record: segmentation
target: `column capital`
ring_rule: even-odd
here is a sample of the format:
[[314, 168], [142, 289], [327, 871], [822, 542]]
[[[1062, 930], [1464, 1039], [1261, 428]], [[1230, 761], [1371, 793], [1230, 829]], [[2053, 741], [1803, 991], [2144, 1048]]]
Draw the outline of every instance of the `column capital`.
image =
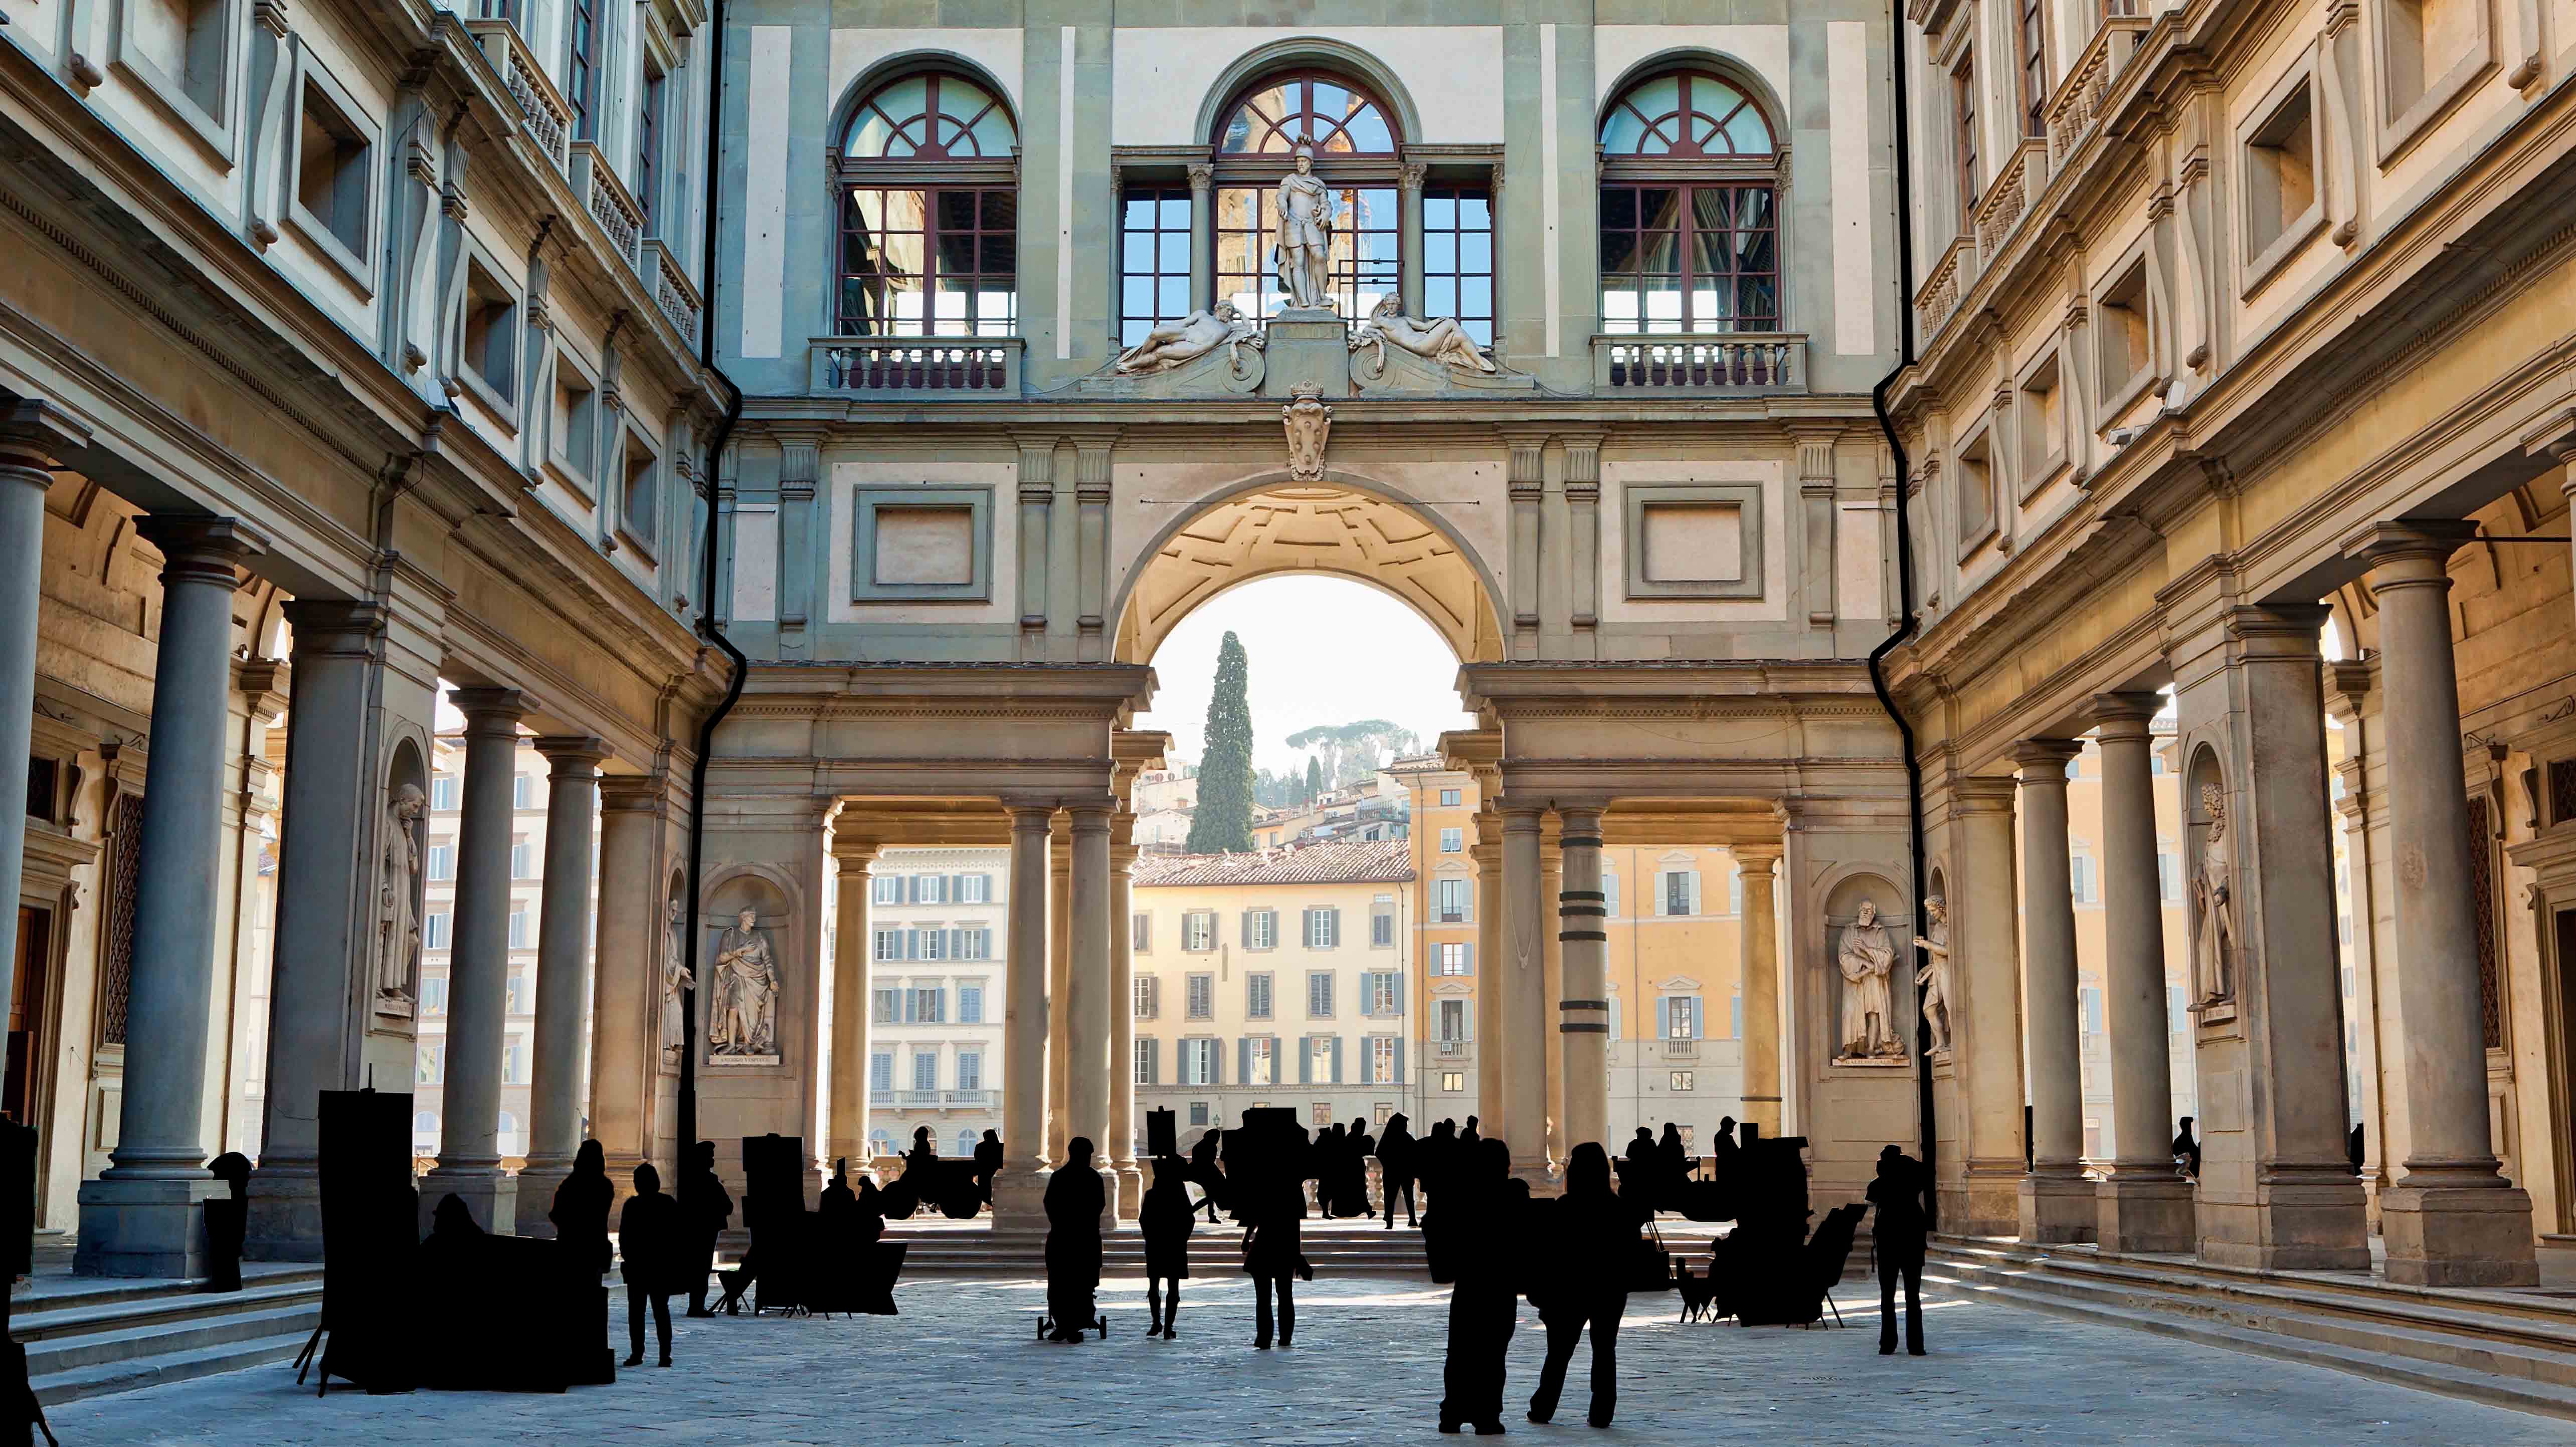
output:
[[658, 774], [604, 775], [597, 780], [603, 811], [663, 814], [668, 810], [667, 780]]
[[2013, 776], [1972, 775], [1959, 778], [1952, 783], [1952, 812], [1958, 814], [2011, 813], [2018, 785]]
[[2025, 787], [2055, 785], [2062, 789], [2066, 781], [2065, 764], [2081, 754], [2083, 746], [2080, 740], [2061, 738], [2034, 738], [2022, 742], [2013, 749], [2011, 756], [2021, 768], [2021, 782]]
[[1774, 873], [1785, 852], [1784, 846], [1766, 843], [1747, 843], [1727, 846], [1729, 854], [1740, 873], [1750, 877], [1768, 876]]
[[295, 654], [303, 654], [310, 645], [320, 652], [362, 651], [347, 648], [347, 640], [371, 641], [385, 634], [390, 622], [391, 608], [378, 600], [297, 599], [283, 604], [280, 611], [292, 630]]
[[1023, 796], [1004, 796], [999, 801], [1011, 818], [1014, 831], [1046, 834], [1058, 804], [1051, 798], [1042, 799]]
[[450, 689], [450, 701], [466, 716], [468, 733], [499, 730], [515, 734], [517, 724], [532, 708], [520, 690], [491, 687], [462, 687]]
[[2451, 554], [2476, 535], [2477, 523], [2466, 519], [2404, 519], [2377, 521], [2345, 537], [2340, 549], [2347, 558], [2363, 563], [2369, 570], [2368, 583], [2374, 592], [2384, 587], [2436, 583], [2447, 586], [2446, 562]]
[[610, 754], [604, 741], [594, 736], [548, 735], [535, 738], [532, 745], [550, 763], [550, 777], [557, 779], [569, 778], [596, 781], [598, 767]]
[[2095, 695], [2087, 710], [2102, 740], [2144, 740], [2151, 736], [2150, 722], [2163, 708], [2165, 701], [2163, 694], [2152, 692], [2120, 692]]
[[1556, 811], [1560, 825], [1559, 847], [1598, 848], [1602, 845], [1602, 816], [1606, 806], [1600, 803], [1585, 802], [1581, 803], [1560, 803]]
[[1069, 804], [1065, 807], [1071, 833], [1075, 835], [1108, 834], [1110, 827], [1111, 805], [1106, 801]]
[[2241, 656], [2309, 661], [2322, 657], [2322, 630], [2332, 609], [2320, 604], [2243, 605], [2226, 609], [2221, 616], [2225, 634]]
[[136, 532], [164, 553], [163, 581], [234, 581], [230, 572], [245, 560], [267, 552], [267, 536], [236, 518], [195, 514], [152, 514], [136, 519]]
[[1501, 818], [1504, 833], [1538, 832], [1545, 812], [1543, 807], [1534, 803], [1513, 804], [1508, 802], [1498, 802], [1495, 811]]
[[28, 397], [0, 410], [0, 471], [15, 473], [49, 473], [89, 447], [93, 438], [90, 429], [54, 403]]

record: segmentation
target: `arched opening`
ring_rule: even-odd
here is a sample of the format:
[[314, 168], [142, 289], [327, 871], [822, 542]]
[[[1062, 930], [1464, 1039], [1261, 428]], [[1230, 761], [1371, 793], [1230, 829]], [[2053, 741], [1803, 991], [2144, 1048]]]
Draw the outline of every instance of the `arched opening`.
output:
[[[1290, 302], [1273, 257], [1289, 198], [1281, 188], [1303, 156], [1322, 187], [1321, 218], [1328, 232], [1328, 303], [1350, 321], [1366, 317], [1381, 298], [1396, 294], [1400, 283], [1402, 232], [1397, 192], [1403, 137], [1395, 112], [1369, 85], [1342, 70], [1300, 66], [1266, 72], [1235, 88], [1208, 138], [1215, 181], [1215, 294], [1247, 316], [1269, 316]], [[1284, 221], [1293, 232], [1303, 225], [1293, 214]]]
[[834, 264], [834, 333], [845, 336], [1009, 336], [1017, 330], [1016, 286], [1018, 130], [1007, 99], [984, 77], [926, 64], [897, 71], [860, 92], [833, 135], [833, 179], [838, 226]]
[[1616, 92], [1601, 117], [1600, 254], [1602, 327], [1610, 333], [1676, 334], [1778, 331], [1782, 328], [1779, 143], [1776, 124], [1752, 85], [1706, 61], [1687, 60], [1647, 72]]

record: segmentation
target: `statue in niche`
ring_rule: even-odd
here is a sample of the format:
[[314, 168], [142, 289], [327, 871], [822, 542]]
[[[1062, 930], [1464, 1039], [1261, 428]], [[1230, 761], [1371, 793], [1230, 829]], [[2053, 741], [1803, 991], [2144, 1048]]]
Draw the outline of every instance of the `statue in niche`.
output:
[[1895, 1034], [1890, 976], [1896, 952], [1885, 926], [1879, 923], [1875, 901], [1863, 900], [1853, 923], [1844, 929], [1837, 957], [1837, 967], [1843, 981], [1840, 1027], [1841, 1059], [1863, 1061], [1906, 1058], [1905, 1047]]
[[1361, 326], [1348, 342], [1353, 354], [1374, 349], [1378, 373], [1384, 370], [1384, 348], [1390, 344], [1435, 363], [1490, 374], [1499, 369], [1467, 335], [1455, 319], [1418, 320], [1406, 314], [1398, 297], [1390, 293], [1377, 303], [1368, 322]]
[[1949, 994], [1950, 955], [1947, 945], [1947, 909], [1945, 897], [1933, 894], [1926, 899], [1927, 935], [1917, 936], [1912, 943], [1930, 957], [1927, 963], [1916, 973], [1915, 983], [1924, 990], [1920, 1007], [1930, 1034], [1930, 1054], [1945, 1057], [1951, 1049], [1953, 1024]]
[[379, 976], [373, 1009], [380, 1015], [410, 1017], [416, 1013], [421, 936], [417, 909], [422, 890], [419, 822], [426, 809], [426, 798], [419, 786], [406, 782], [396, 787], [383, 822], [385, 836], [380, 853], [379, 915]]
[[1278, 280], [1292, 307], [1308, 309], [1329, 308], [1330, 255], [1335, 208], [1331, 191], [1312, 175], [1314, 148], [1303, 141], [1294, 148], [1294, 170], [1280, 181], [1275, 194], [1279, 230], [1272, 257]]
[[661, 969], [662, 990], [658, 1038], [662, 1060], [667, 1068], [677, 1069], [685, 1043], [683, 993], [695, 984], [693, 975], [683, 962], [683, 903], [675, 897], [666, 906], [665, 944]]
[[1322, 481], [1324, 474], [1323, 456], [1332, 420], [1332, 408], [1321, 401], [1320, 389], [1311, 384], [1298, 384], [1291, 389], [1292, 401], [1283, 407], [1283, 419], [1293, 480], [1304, 482]]
[[1227, 351], [1231, 370], [1239, 377], [1249, 374], [1243, 350], [1261, 350], [1266, 340], [1257, 323], [1244, 317], [1230, 300], [1218, 300], [1210, 310], [1193, 311], [1179, 320], [1156, 327], [1143, 340], [1120, 355], [1111, 366], [1120, 375], [1152, 374], [1170, 370], [1223, 346]]
[[2226, 806], [2223, 792], [2216, 783], [2204, 783], [2199, 797], [2209, 822], [2193, 887], [2198, 926], [2195, 937], [2195, 979], [2198, 999], [2205, 1002], [2232, 998], [2232, 961], [2238, 943], [2232, 889], [2232, 847], [2227, 834]]
[[774, 956], [766, 935], [757, 928], [757, 911], [747, 907], [738, 912], [736, 925], [723, 931], [713, 969], [713, 1003], [709, 1015], [709, 1054], [714, 1057], [770, 1057], [775, 1055], [775, 1008], [779, 982]]

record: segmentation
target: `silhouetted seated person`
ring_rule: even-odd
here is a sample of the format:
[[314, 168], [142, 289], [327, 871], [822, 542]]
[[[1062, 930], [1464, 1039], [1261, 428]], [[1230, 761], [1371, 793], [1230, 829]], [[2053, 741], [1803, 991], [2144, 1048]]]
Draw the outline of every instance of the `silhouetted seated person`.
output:
[[973, 1150], [973, 1177], [980, 1201], [989, 1206], [992, 1199], [993, 1183], [1003, 1165], [1005, 1156], [1004, 1147], [995, 1129], [987, 1128]]
[[978, 1159], [940, 1157], [927, 1127], [916, 1128], [912, 1149], [902, 1153], [903, 1171], [880, 1197], [885, 1214], [894, 1219], [908, 1219], [919, 1207], [928, 1206], [950, 1219], [969, 1219], [978, 1214], [989, 1192], [989, 1177], [982, 1176]]
[[228, 1194], [208, 1199], [204, 1204], [207, 1247], [207, 1279], [203, 1289], [209, 1292], [229, 1292], [241, 1289], [240, 1262], [246, 1231], [246, 1186], [252, 1163], [239, 1152], [224, 1152], [208, 1164], [209, 1173], [228, 1186]]
[[[560, 1391], [577, 1381], [600, 1380], [603, 1366], [612, 1378], [615, 1358], [607, 1354], [603, 1322], [591, 1337], [592, 1304], [576, 1293], [565, 1242], [489, 1235], [474, 1219], [464, 1200], [450, 1192], [433, 1209], [431, 1232], [419, 1246], [415, 1292], [425, 1326], [418, 1339], [420, 1385], [457, 1390]], [[594, 1296], [602, 1290], [594, 1274], [585, 1289]]]
[[1439, 1429], [1449, 1434], [1471, 1424], [1479, 1435], [1500, 1434], [1508, 1346], [1516, 1324], [1517, 1296], [1513, 1257], [1520, 1248], [1509, 1181], [1509, 1148], [1503, 1141], [1461, 1143], [1454, 1165], [1424, 1225], [1434, 1281], [1452, 1283]]
[[1612, 1189], [1608, 1154], [1597, 1141], [1575, 1145], [1566, 1165], [1563, 1195], [1539, 1207], [1540, 1237], [1546, 1248], [1534, 1256], [1538, 1273], [1529, 1290], [1546, 1330], [1547, 1350], [1539, 1384], [1527, 1411], [1530, 1422], [1545, 1424], [1553, 1417], [1574, 1350], [1588, 1325], [1591, 1332], [1592, 1368], [1588, 1422], [1595, 1428], [1609, 1427], [1616, 1405], [1616, 1339], [1628, 1292], [1627, 1272], [1633, 1268], [1640, 1226], [1652, 1212]]
[[1874, 1212], [1875, 1251], [1881, 1283], [1881, 1355], [1894, 1353], [1897, 1343], [1895, 1296], [1901, 1279], [1905, 1298], [1906, 1349], [1911, 1355], [1925, 1355], [1919, 1299], [1928, 1221], [1924, 1194], [1928, 1183], [1920, 1163], [1890, 1143], [1879, 1155], [1876, 1176], [1866, 1193]]
[[1179, 1295], [1178, 1282], [1189, 1277], [1188, 1244], [1197, 1215], [1187, 1190], [1188, 1162], [1179, 1156], [1166, 1155], [1153, 1159], [1153, 1178], [1140, 1203], [1138, 1223], [1145, 1245], [1150, 1321], [1148, 1336], [1174, 1338]]
[[689, 1317], [712, 1316], [705, 1303], [717, 1239], [732, 1218], [734, 1202], [714, 1170], [714, 1143], [698, 1142], [689, 1149], [689, 1159], [677, 1192], [682, 1222], [684, 1251], [681, 1269], [688, 1276]]
[[902, 1260], [903, 1247], [884, 1245], [883, 1193], [863, 1177], [852, 1190], [845, 1157], [835, 1161], [835, 1173], [822, 1193], [809, 1235], [809, 1286], [805, 1295], [806, 1304], [814, 1311], [897, 1315], [891, 1292]]
[[1410, 1134], [1407, 1117], [1399, 1111], [1390, 1116], [1376, 1144], [1375, 1153], [1380, 1166], [1380, 1188], [1384, 1201], [1386, 1227], [1392, 1229], [1398, 1193], [1403, 1196], [1408, 1225], [1419, 1225], [1415, 1189], [1416, 1143]]
[[1211, 1225], [1219, 1221], [1219, 1200], [1224, 1181], [1218, 1165], [1218, 1157], [1222, 1133], [1218, 1128], [1211, 1127], [1192, 1145], [1189, 1160], [1189, 1180], [1202, 1188], [1201, 1204]]
[[661, 1192], [658, 1170], [650, 1163], [642, 1163], [633, 1172], [635, 1192], [621, 1208], [617, 1235], [622, 1275], [628, 1289], [631, 1351], [622, 1364], [631, 1368], [641, 1364], [644, 1347], [644, 1324], [648, 1309], [653, 1319], [658, 1345], [658, 1366], [672, 1365], [670, 1295], [686, 1289], [689, 1252], [683, 1215], [676, 1199]]
[[1048, 1340], [1070, 1343], [1082, 1341], [1084, 1330], [1097, 1327], [1106, 1335], [1096, 1304], [1102, 1258], [1100, 1219], [1106, 1201], [1103, 1187], [1093, 1163], [1094, 1145], [1087, 1137], [1075, 1137], [1068, 1143], [1065, 1162], [1052, 1175], [1042, 1200], [1049, 1227], [1045, 1248], [1048, 1318], [1053, 1328]]
[[2179, 1119], [2179, 1129], [2172, 1143], [2171, 1150], [2179, 1173], [2196, 1182], [2201, 1174], [2202, 1147], [2193, 1129], [2194, 1117], [2184, 1116]]

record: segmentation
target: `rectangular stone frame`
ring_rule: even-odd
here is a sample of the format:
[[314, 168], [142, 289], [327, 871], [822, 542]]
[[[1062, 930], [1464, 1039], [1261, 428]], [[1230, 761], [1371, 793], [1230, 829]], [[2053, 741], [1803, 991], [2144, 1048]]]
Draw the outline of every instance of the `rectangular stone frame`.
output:
[[[1624, 539], [1624, 586], [1627, 599], [1760, 599], [1763, 595], [1762, 527], [1763, 483], [1644, 484], [1626, 483], [1621, 486]], [[1683, 582], [1652, 582], [1643, 577], [1644, 555], [1643, 523], [1646, 506], [1657, 503], [1731, 505], [1740, 509], [1741, 558], [1736, 581]]]
[[[851, 493], [853, 550], [851, 558], [850, 602], [855, 603], [914, 602], [988, 602], [991, 596], [993, 488], [986, 486], [936, 488], [874, 485], [856, 485]], [[967, 582], [954, 584], [882, 584], [862, 579], [872, 576], [878, 510], [885, 506], [966, 508], [970, 513], [971, 576]]]

